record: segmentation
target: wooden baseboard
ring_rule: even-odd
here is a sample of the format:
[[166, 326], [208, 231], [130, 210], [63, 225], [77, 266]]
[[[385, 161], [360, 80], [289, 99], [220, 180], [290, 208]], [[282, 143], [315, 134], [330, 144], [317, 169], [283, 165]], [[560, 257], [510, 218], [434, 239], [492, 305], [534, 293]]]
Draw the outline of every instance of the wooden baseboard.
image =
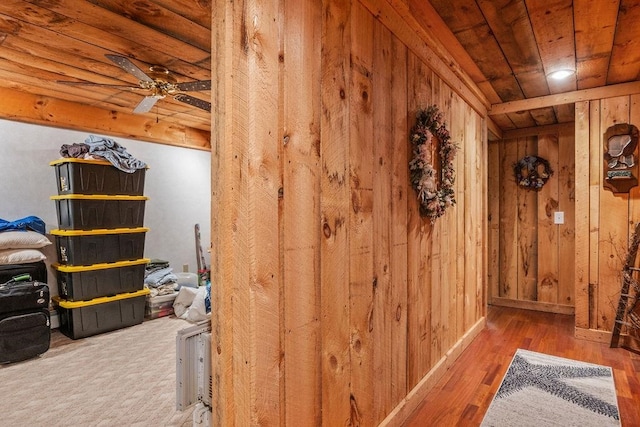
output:
[[548, 303], [532, 301], [515, 300], [511, 299], [496, 297], [492, 297], [489, 302], [489, 305], [510, 307], [511, 308], [516, 308], [561, 314], [574, 315], [575, 313], [575, 307], [566, 305]]
[[422, 402], [427, 394], [443, 376], [473, 340], [486, 326], [486, 318], [482, 316], [465, 334], [461, 339], [457, 341], [454, 345], [393, 410], [378, 426], [392, 427], [401, 426], [409, 418]]
[[609, 344], [611, 341], [611, 337], [612, 335], [610, 331], [596, 330], [592, 329], [588, 329], [576, 327], [575, 330], [575, 337], [579, 339]]

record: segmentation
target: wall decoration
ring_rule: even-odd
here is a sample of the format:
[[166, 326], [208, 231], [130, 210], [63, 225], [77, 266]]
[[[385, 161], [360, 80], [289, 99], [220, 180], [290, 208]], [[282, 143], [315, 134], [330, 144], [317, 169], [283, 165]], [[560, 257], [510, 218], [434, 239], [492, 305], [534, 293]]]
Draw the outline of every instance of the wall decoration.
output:
[[413, 157], [409, 164], [411, 183], [417, 194], [421, 216], [430, 218], [432, 224], [439, 217], [443, 215], [448, 207], [455, 205], [454, 188], [455, 175], [454, 162], [457, 146], [451, 141], [450, 134], [442, 120], [442, 114], [434, 104], [416, 113], [416, 123], [411, 132], [410, 139], [413, 146]]
[[519, 186], [529, 190], [539, 191], [553, 174], [553, 171], [548, 160], [541, 157], [533, 156], [525, 156], [516, 163], [514, 164], [513, 168], [516, 182]]
[[604, 178], [603, 183], [603, 187], [615, 193], [628, 193], [631, 188], [638, 185], [638, 128], [633, 125], [623, 123], [616, 124], [608, 128], [603, 137], [604, 164], [603, 169]]

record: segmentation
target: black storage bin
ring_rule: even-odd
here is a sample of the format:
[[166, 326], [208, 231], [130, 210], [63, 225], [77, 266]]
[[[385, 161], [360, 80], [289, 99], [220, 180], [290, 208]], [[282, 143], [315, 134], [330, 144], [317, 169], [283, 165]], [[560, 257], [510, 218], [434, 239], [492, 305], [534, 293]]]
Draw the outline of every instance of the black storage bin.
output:
[[52, 230], [51, 234], [55, 237], [58, 263], [64, 265], [88, 265], [104, 263], [112, 263], [120, 261], [142, 259], [144, 252], [145, 234], [149, 228], [138, 227], [140, 228], [87, 230]]
[[121, 196], [87, 195], [70, 194], [59, 196], [52, 196], [51, 200], [55, 200], [58, 219], [59, 229], [82, 230], [109, 229], [120, 228], [134, 228], [143, 227], [145, 203], [148, 197], [142, 196]]
[[62, 299], [58, 296], [52, 298], [58, 314], [60, 323], [59, 331], [73, 339], [77, 339], [142, 323], [145, 311], [145, 300], [149, 290], [145, 289], [132, 293], [121, 294], [111, 297], [98, 298], [88, 301], [73, 302]]
[[60, 297], [66, 300], [74, 301], [89, 300], [100, 297], [109, 296], [142, 290], [144, 285], [145, 266], [151, 260], [145, 258], [133, 261], [123, 261], [115, 263], [107, 263], [84, 266], [74, 266], [55, 264], [51, 265], [57, 270], [57, 278]]
[[29, 274], [32, 280], [44, 283], [48, 282], [48, 277], [46, 265], [44, 261], [36, 261], [38, 262], [16, 264], [0, 265], [0, 284], [7, 282], [16, 276], [24, 274]]
[[120, 170], [107, 161], [72, 158], [63, 158], [50, 163], [56, 170], [58, 195], [71, 194], [93, 194], [116, 195], [129, 195], [138, 196], [143, 195], [146, 169], [139, 169], [132, 173], [128, 173]]

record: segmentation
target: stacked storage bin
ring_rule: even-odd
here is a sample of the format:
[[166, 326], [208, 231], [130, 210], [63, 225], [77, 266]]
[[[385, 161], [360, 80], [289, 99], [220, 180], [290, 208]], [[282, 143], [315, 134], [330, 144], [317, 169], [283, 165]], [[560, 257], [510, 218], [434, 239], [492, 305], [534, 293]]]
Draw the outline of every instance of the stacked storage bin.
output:
[[50, 198], [56, 202], [59, 229], [50, 232], [55, 237], [58, 263], [53, 265], [57, 272], [59, 295], [52, 298], [59, 315], [61, 332], [73, 339], [80, 338], [141, 323], [144, 316], [145, 298], [149, 291], [144, 288], [145, 266], [150, 260], [143, 258], [145, 233], [149, 230], [143, 227], [144, 209], [147, 198], [143, 194], [145, 169], [140, 169], [132, 174], [121, 171], [106, 161], [65, 158], [50, 163], [55, 167], [59, 194]]

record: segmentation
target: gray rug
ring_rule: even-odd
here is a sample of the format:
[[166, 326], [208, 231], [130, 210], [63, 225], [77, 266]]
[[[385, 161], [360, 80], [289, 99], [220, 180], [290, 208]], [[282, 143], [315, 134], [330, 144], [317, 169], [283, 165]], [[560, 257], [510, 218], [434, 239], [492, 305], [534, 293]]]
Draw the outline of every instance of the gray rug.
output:
[[518, 349], [481, 425], [486, 427], [493, 426], [578, 426], [582, 427], [595, 426], [620, 426], [619, 413], [611, 368], [548, 355], [525, 350]]

